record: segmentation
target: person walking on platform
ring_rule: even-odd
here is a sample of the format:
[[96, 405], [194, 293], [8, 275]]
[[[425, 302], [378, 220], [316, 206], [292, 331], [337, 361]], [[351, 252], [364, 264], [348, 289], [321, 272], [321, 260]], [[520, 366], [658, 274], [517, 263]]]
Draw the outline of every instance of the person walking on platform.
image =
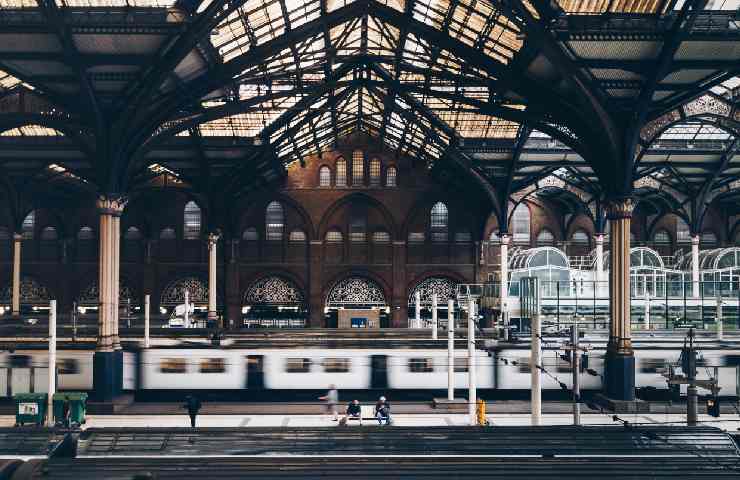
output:
[[319, 400], [326, 401], [327, 412], [332, 415], [332, 421], [337, 421], [338, 419], [337, 402], [338, 404], [338, 392], [335, 385], [331, 384], [327, 393], [325, 396], [319, 397]]
[[188, 395], [185, 402], [184, 407], [188, 410], [188, 414], [190, 418], [191, 426], [194, 429], [196, 425], [196, 419], [199, 411], [202, 405], [200, 400], [192, 395]]
[[376, 403], [375, 408], [375, 415], [380, 425], [383, 425], [383, 420], [385, 420], [387, 426], [391, 424], [390, 410], [390, 406], [385, 397], [382, 395]]

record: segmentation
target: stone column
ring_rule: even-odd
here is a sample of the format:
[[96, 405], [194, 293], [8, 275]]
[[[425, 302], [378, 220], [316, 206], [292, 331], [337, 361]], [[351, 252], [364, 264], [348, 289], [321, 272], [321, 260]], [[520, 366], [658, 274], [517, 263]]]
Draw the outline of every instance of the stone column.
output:
[[692, 295], [695, 299], [700, 297], [700, 277], [699, 252], [700, 236], [697, 234], [691, 236], [692, 251], [691, 249], [692, 265]]
[[407, 282], [407, 275], [406, 271], [407, 265], [407, 246], [405, 241], [401, 240], [394, 240], [392, 244], [393, 272], [392, 298], [391, 301], [391, 327], [396, 328], [407, 328], [409, 324], [408, 321], [408, 303]]
[[208, 270], [209, 274], [208, 279], [208, 314], [207, 312], [208, 321], [213, 323], [215, 325], [217, 318], [217, 243], [220, 235], [211, 232], [208, 236], [208, 250], [209, 254], [208, 263]]
[[507, 233], [501, 233], [500, 238], [501, 243], [500, 252], [500, 273], [501, 277], [500, 298], [500, 308], [505, 331], [507, 336], [504, 338], [508, 338], [509, 317], [508, 316], [508, 249], [511, 238]]
[[604, 286], [600, 283], [604, 281], [604, 273], [603, 256], [604, 252], [603, 248], [604, 244], [604, 233], [597, 233], [595, 239], [596, 267], [595, 287], [594, 289], [597, 293], [597, 295], [601, 295], [603, 291], [602, 287]]
[[93, 361], [93, 386], [95, 398], [99, 401], [111, 401], [120, 391], [122, 379], [122, 352], [118, 336], [119, 254], [120, 217], [125, 204], [121, 199], [116, 198], [100, 197], [97, 201], [97, 207], [100, 215], [99, 244], [99, 307], [98, 314], [99, 330], [97, 343]]
[[307, 326], [313, 328], [320, 328], [325, 327], [324, 322], [324, 300], [322, 294], [322, 272], [323, 242], [320, 240], [311, 240], [309, 244], [309, 271], [308, 294], [309, 322]]
[[21, 265], [21, 255], [22, 235], [17, 233], [13, 234], [13, 270], [12, 293], [12, 315], [16, 316], [20, 314], [20, 287], [21, 277], [20, 273]]
[[606, 365], [606, 393], [609, 398], [617, 400], [630, 401], [634, 400], [635, 364], [631, 341], [630, 308], [630, 226], [632, 213], [635, 205], [631, 198], [623, 198], [607, 202], [607, 217], [610, 223], [610, 276], [609, 280], [610, 300], [610, 335], [607, 346]]

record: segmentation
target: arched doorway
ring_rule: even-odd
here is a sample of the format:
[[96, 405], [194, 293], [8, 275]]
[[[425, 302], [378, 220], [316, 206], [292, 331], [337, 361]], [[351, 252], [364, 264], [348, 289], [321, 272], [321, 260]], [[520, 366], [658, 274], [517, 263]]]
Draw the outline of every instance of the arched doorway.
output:
[[[431, 309], [432, 305], [432, 295], [437, 294], [438, 312], [438, 320], [440, 325], [446, 325], [448, 314], [448, 299], [455, 299], [457, 282], [449, 277], [441, 276], [433, 276], [425, 278], [421, 281], [409, 292], [408, 301], [408, 307], [409, 317], [415, 319], [416, 299], [416, 293], [419, 292], [420, 302], [420, 318], [423, 323], [416, 328], [431, 326], [432, 313]], [[413, 325], [410, 321], [408, 325]]]
[[302, 328], [306, 326], [307, 314], [304, 296], [300, 288], [292, 281], [279, 276], [268, 276], [255, 281], [244, 294], [242, 306], [243, 325], [249, 328], [261, 327], [276, 328]]
[[328, 293], [325, 304], [325, 319], [327, 328], [377, 328], [389, 326], [390, 308], [386, 300], [382, 287], [376, 282], [368, 278], [359, 276], [349, 276], [335, 283]]
[[[193, 315], [191, 321], [195, 321], [198, 326], [206, 327], [206, 323], [208, 307], [208, 284], [203, 278], [192, 276], [178, 278], [172, 281], [166, 286], [162, 292], [160, 299], [160, 314], [169, 316], [174, 319], [174, 313], [178, 305], [184, 305], [185, 301], [185, 292], [188, 291], [188, 302], [193, 305]], [[217, 305], [221, 305], [221, 298], [217, 293]], [[171, 323], [176, 326], [179, 322]]]
[[[49, 302], [52, 296], [47, 287], [32, 277], [22, 276], [19, 289], [20, 309], [20, 314], [32, 315], [40, 311], [48, 311], [49, 307]], [[5, 312], [9, 312], [11, 308], [12, 298], [12, 280], [4, 289], [0, 291], [0, 307]]]
[[[142, 306], [134, 293], [133, 289], [125, 278], [121, 277], [119, 280], [119, 325], [131, 326], [135, 316], [142, 313]], [[75, 300], [78, 313], [83, 316], [90, 313], [97, 315], [99, 304], [99, 289], [98, 280], [94, 279], [81, 291]]]

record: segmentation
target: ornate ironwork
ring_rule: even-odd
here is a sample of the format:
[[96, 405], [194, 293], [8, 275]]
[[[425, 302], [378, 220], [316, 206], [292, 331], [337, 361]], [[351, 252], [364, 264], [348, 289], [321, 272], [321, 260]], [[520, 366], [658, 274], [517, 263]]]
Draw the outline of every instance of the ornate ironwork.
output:
[[244, 296], [244, 305], [304, 305], [304, 297], [302, 292], [294, 282], [277, 276], [269, 276], [261, 279], [252, 284]]
[[691, 101], [682, 108], [687, 116], [691, 116], [705, 114], [712, 114], [724, 117], [727, 117], [731, 111], [731, 105], [725, 100], [719, 97], [710, 94], [706, 94]]
[[438, 305], [446, 304], [448, 299], [454, 299], [456, 294], [457, 282], [447, 277], [436, 276], [438, 277], [429, 277], [418, 283], [414, 289], [410, 293], [408, 299], [408, 305], [415, 305], [415, 295], [417, 291], [420, 293], [420, 301], [421, 305], [432, 305], [432, 295], [437, 293]]
[[[20, 304], [37, 304], [48, 303], [51, 298], [48, 288], [40, 283], [35, 279], [31, 277], [22, 277], [20, 285]], [[12, 302], [12, 282], [5, 287], [0, 294], [0, 301], [7, 303]]]
[[[97, 305], [99, 302], [99, 286], [97, 278], [91, 282], [86, 288], [81, 291], [77, 299], [77, 303], [80, 305]], [[128, 282], [121, 278], [119, 281], [119, 302], [123, 304], [130, 300], [132, 301], [136, 298], [133, 290]]]
[[387, 305], [383, 289], [375, 282], [369, 279], [362, 277], [348, 277], [334, 284], [327, 297], [327, 306], [358, 305]]
[[208, 304], [208, 289], [207, 282], [197, 277], [191, 276], [177, 279], [169, 283], [163, 291], [161, 297], [160, 304], [164, 306], [179, 305], [184, 303], [184, 291], [188, 290], [189, 302], [196, 304]]

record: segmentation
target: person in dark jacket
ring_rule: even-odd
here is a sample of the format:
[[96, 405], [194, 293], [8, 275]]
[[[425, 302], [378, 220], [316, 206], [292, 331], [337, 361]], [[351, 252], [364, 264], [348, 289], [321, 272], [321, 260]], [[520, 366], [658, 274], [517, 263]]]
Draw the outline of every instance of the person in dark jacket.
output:
[[192, 428], [196, 427], [196, 419], [199, 411], [202, 405], [199, 399], [193, 396], [187, 395], [184, 407], [188, 410], [188, 414], [190, 418]]
[[348, 418], [359, 418], [361, 415], [361, 407], [359, 401], [356, 399], [349, 403], [346, 410], [346, 414]]
[[375, 416], [381, 426], [383, 423], [385, 419], [386, 425], [390, 425], [391, 421], [390, 412], [390, 406], [385, 397], [382, 395], [376, 403], [375, 408]]

